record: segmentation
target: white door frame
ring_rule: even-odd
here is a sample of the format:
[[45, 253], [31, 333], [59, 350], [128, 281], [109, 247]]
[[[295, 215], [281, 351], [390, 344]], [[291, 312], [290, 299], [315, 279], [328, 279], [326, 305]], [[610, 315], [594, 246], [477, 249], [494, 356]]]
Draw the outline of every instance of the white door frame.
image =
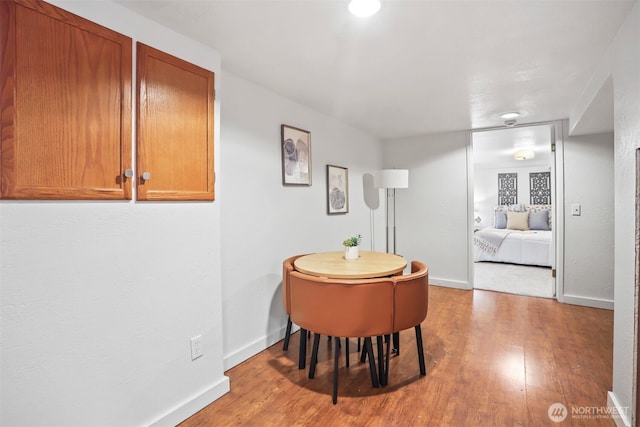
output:
[[[552, 238], [554, 242], [554, 257], [552, 269], [555, 269], [555, 294], [558, 301], [563, 303], [564, 295], [563, 271], [564, 259], [564, 208], [564, 194], [563, 121], [540, 122], [517, 125], [517, 127], [526, 127], [547, 125], [551, 127], [551, 144], [555, 144], [555, 149], [553, 155], [554, 160], [551, 165], [551, 175], [555, 190], [552, 195]], [[474, 250], [473, 246], [474, 226], [474, 177], [473, 154], [473, 132], [509, 129], [506, 126], [499, 127], [472, 129], [469, 133], [467, 151], [467, 175], [468, 181], [467, 185], [468, 233], [468, 279], [469, 289], [474, 289]]]

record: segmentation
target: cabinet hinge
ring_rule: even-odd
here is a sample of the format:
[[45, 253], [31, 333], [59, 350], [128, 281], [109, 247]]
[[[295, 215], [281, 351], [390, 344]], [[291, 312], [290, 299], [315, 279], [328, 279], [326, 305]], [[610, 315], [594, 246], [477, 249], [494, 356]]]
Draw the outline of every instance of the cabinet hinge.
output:
[[553, 143], [551, 145], [551, 151], [554, 152], [556, 151], [556, 145], [557, 144]]

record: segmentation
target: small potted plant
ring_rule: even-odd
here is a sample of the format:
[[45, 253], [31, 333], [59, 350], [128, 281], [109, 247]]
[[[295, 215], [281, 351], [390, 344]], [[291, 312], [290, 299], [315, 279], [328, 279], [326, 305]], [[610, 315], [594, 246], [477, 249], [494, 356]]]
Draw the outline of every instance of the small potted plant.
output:
[[359, 252], [358, 247], [362, 238], [361, 234], [357, 234], [359, 235], [350, 237], [343, 241], [343, 245], [345, 248], [345, 259], [350, 260], [359, 259]]

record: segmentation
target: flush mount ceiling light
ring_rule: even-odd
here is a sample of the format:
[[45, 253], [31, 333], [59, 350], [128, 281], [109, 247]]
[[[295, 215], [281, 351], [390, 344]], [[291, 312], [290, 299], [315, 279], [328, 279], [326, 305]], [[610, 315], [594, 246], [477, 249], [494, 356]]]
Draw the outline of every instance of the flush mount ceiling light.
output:
[[520, 117], [521, 114], [519, 112], [515, 111], [513, 112], [506, 112], [501, 114], [500, 117], [504, 119], [514, 119], [518, 117]]
[[514, 152], [514, 159], [517, 160], [526, 160], [535, 158], [535, 153], [533, 149], [519, 149]]
[[351, 0], [348, 7], [349, 11], [354, 15], [358, 17], [367, 17], [371, 16], [380, 10], [381, 4], [380, 0]]

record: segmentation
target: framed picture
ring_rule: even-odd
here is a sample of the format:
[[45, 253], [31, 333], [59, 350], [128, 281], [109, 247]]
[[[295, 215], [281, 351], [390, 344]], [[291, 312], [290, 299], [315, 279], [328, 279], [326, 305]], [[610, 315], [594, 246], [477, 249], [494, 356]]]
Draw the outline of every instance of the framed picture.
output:
[[332, 165], [327, 165], [327, 200], [328, 214], [344, 214], [348, 213], [348, 204], [349, 200], [348, 185], [348, 169], [346, 168]]
[[282, 124], [281, 129], [282, 176], [283, 185], [311, 185], [311, 135], [309, 131]]

